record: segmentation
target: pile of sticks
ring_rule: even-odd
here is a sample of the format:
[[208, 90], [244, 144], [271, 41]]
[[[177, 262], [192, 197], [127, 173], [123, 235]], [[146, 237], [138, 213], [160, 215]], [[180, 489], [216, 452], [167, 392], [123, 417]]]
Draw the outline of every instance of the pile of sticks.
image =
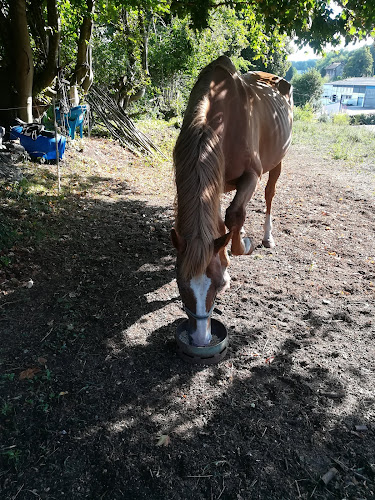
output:
[[156, 151], [161, 154], [163, 154], [146, 135], [136, 129], [134, 124], [125, 112], [107, 92], [95, 86], [92, 86], [89, 93], [86, 98], [91, 108], [97, 117], [107, 128], [113, 138], [117, 140], [125, 147], [135, 154], [144, 153], [152, 153]]

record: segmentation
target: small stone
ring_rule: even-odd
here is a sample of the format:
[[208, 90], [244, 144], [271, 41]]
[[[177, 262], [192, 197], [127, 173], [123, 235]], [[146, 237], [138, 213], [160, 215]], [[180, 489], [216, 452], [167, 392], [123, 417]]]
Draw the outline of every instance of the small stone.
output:
[[355, 428], [356, 431], [364, 432], [368, 430], [368, 427], [366, 425], [362, 424], [360, 425], [356, 425]]
[[33, 287], [34, 283], [32, 279], [31, 279], [26, 283], [25, 287], [31, 289], [29, 288]]

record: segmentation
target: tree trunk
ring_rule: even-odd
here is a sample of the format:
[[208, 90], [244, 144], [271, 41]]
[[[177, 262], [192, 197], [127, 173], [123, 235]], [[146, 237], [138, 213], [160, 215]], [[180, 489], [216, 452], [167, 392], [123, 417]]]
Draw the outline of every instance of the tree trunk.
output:
[[92, 71], [90, 47], [89, 46], [92, 34], [93, 26], [93, 17], [95, 5], [95, 0], [86, 0], [87, 9], [87, 13], [83, 20], [80, 31], [80, 35], [78, 43], [78, 49], [76, 66], [71, 80], [71, 85], [78, 85], [80, 86], [84, 84], [86, 91], [89, 87], [89, 81], [87, 79]]
[[12, 63], [14, 71], [14, 83], [16, 94], [16, 105], [18, 108], [18, 116], [23, 120], [27, 122], [32, 122], [32, 98], [33, 76], [34, 71], [33, 66], [33, 59], [29, 36], [26, 12], [26, 0], [11, 0], [9, 7], [9, 12], [10, 16], [13, 50], [13, 58]]
[[33, 95], [36, 95], [50, 85], [57, 74], [58, 66], [58, 57], [60, 38], [60, 19], [56, 3], [56, 0], [47, 0], [47, 11], [48, 27], [49, 29], [46, 46], [46, 61], [42, 70], [35, 75], [33, 87]]

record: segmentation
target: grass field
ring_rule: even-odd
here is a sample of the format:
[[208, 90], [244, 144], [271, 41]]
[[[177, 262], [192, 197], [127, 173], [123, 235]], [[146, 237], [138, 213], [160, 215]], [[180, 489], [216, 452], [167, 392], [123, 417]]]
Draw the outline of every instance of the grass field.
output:
[[293, 140], [293, 144], [302, 144], [310, 147], [314, 150], [323, 151], [326, 155], [327, 159], [343, 160], [347, 163], [348, 167], [359, 169], [368, 169], [375, 173], [375, 131], [365, 126], [352, 126], [345, 123], [319, 122], [295, 121], [294, 125]]

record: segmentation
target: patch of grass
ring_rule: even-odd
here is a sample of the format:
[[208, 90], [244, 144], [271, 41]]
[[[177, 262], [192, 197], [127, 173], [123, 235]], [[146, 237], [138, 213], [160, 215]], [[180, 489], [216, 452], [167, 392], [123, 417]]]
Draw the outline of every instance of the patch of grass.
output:
[[177, 118], [173, 118], [168, 122], [156, 119], [146, 119], [140, 120], [135, 124], [139, 130], [149, 136], [152, 140], [159, 148], [168, 159], [171, 159], [175, 142], [179, 133], [178, 122]]
[[51, 229], [48, 223], [48, 215], [53, 215], [58, 210], [62, 200], [55, 194], [55, 179], [52, 173], [46, 169], [36, 168], [27, 161], [22, 168], [27, 175], [19, 182], [2, 183], [0, 191], [0, 267], [7, 267], [10, 263], [10, 259], [7, 253], [14, 245], [27, 245], [37, 243], [44, 239], [47, 235], [51, 236]]
[[[0, 252], [12, 247], [17, 240], [19, 236], [17, 232], [12, 226], [7, 218], [1, 216], [0, 221]], [[9, 258], [3, 255], [0, 260], [0, 265], [3, 267], [7, 267], [7, 262], [3, 260]]]
[[12, 413], [13, 409], [13, 407], [11, 403], [5, 402], [1, 405], [0, 411], [1, 415], [5, 416], [5, 417], [10, 415]]
[[336, 142], [332, 145], [331, 152], [333, 159], [340, 160], [348, 160], [349, 158], [349, 151], [347, 145], [345, 144], [340, 140], [340, 141]]
[[12, 466], [17, 470], [21, 457], [22, 454], [21, 451], [14, 446], [15, 447], [9, 448], [11, 449], [0, 450], [1, 455], [3, 455], [7, 463]]
[[[293, 130], [293, 143], [298, 144], [305, 145], [320, 151], [325, 151], [331, 158], [348, 162], [348, 166], [357, 166], [364, 165], [369, 169], [375, 171], [375, 135], [371, 132], [365, 129], [358, 129], [348, 125], [346, 118], [343, 123], [333, 123], [332, 121], [322, 122], [318, 121], [312, 122], [298, 121], [294, 123]], [[336, 115], [339, 116], [347, 116], [345, 115]]]
[[0, 379], [0, 383], [2, 383], [6, 381], [13, 381], [15, 377], [15, 373], [8, 373], [10, 374], [5, 374], [1, 375]]

